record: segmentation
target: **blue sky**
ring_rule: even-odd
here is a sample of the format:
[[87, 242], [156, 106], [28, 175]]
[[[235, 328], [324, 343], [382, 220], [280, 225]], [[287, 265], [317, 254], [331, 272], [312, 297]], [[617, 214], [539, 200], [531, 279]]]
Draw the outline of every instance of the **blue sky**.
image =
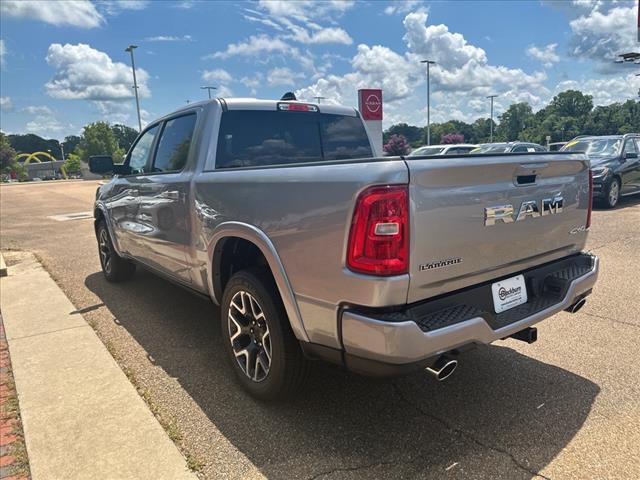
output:
[[613, 64], [615, 54], [640, 49], [636, 39], [637, 0], [495, 1], [300, 1], [100, 1], [47, 2], [3, 0], [1, 7], [1, 129], [8, 133], [32, 132], [53, 139], [79, 133], [85, 124], [99, 120], [136, 125], [129, 54], [123, 51], [131, 43], [140, 46], [135, 52], [144, 121], [149, 121], [186, 103], [206, 98], [202, 85], [218, 86], [218, 95], [279, 98], [284, 91], [293, 90], [304, 100], [319, 94], [331, 102], [355, 105], [357, 88], [383, 88], [385, 101], [385, 126], [402, 121], [424, 126], [426, 116], [426, 73], [419, 59], [428, 58], [438, 61], [432, 69], [432, 121], [455, 119], [470, 121], [488, 114], [487, 94], [499, 94], [496, 104], [497, 114], [516, 101], [527, 101], [538, 110], [557, 92], [575, 87], [594, 96], [596, 105], [632, 99], [640, 87], [640, 66]]

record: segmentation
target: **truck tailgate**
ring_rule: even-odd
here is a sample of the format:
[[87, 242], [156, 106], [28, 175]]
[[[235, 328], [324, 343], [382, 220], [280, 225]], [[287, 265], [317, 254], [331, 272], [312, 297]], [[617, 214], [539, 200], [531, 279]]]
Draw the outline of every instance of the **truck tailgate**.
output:
[[[587, 232], [585, 226], [589, 204], [589, 162], [582, 154], [550, 153], [478, 155], [406, 160], [410, 175], [411, 225], [410, 282], [407, 302], [417, 301], [486, 281], [510, 275], [521, 270], [578, 252], [584, 247]], [[513, 215], [502, 214], [502, 219], [485, 221], [485, 216], [501, 212], [499, 207], [513, 208]], [[543, 205], [545, 198], [551, 201]]]

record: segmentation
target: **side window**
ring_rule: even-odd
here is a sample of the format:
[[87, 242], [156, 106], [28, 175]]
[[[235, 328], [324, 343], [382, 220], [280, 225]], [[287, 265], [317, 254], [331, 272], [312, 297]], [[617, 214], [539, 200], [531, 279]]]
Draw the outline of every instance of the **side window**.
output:
[[451, 148], [449, 149], [448, 149], [445, 155], [457, 155], [459, 153], [459, 149], [457, 148]]
[[538, 152], [544, 152], [547, 150], [543, 147], [539, 146], [534, 146], [535, 151]]
[[522, 145], [521, 146], [517, 146], [513, 148], [512, 152], [514, 153], [527, 152], [528, 150], [526, 146]]
[[129, 167], [132, 174], [147, 173], [148, 169], [147, 168], [149, 158], [154, 141], [157, 134], [159, 126], [157, 125], [146, 131], [139, 139], [131, 151], [129, 158]]
[[361, 119], [355, 116], [347, 116], [328, 114], [321, 114], [320, 119], [322, 143], [322, 148], [325, 160], [334, 160], [349, 159], [368, 158], [373, 156], [369, 140]]
[[623, 152], [624, 154], [629, 153], [638, 153], [635, 143], [632, 139], [628, 139], [625, 144], [624, 150]]
[[154, 172], [173, 172], [182, 170], [186, 163], [188, 156], [196, 120], [196, 114], [191, 114], [172, 119], [167, 121], [160, 137], [152, 170]]

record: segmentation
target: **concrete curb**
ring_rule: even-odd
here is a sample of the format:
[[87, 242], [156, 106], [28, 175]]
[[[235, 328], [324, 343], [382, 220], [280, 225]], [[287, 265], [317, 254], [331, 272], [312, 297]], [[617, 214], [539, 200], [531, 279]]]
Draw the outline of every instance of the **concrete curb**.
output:
[[[33, 480], [94, 478], [107, 479], [196, 479], [195, 475], [187, 468], [185, 460], [159, 424], [144, 402], [95, 333], [33, 256], [29, 254], [17, 254], [18, 262], [8, 268], [8, 276], [0, 279], [0, 301], [14, 373], [32, 476]], [[37, 297], [25, 292], [38, 292]]]

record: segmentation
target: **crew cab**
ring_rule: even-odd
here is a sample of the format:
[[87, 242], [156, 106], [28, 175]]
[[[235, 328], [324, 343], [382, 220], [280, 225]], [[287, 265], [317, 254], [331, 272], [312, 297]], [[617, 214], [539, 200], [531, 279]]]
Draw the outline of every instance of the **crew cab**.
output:
[[111, 181], [97, 188], [94, 213], [100, 260], [106, 280], [114, 282], [130, 279], [139, 265], [206, 297], [220, 306], [220, 323], [224, 348], [241, 385], [258, 399], [274, 399], [295, 391], [304, 378], [310, 359], [322, 359], [368, 375], [389, 376], [423, 369], [442, 380], [452, 373], [464, 349], [510, 337], [531, 342], [536, 339], [535, 323], [564, 310], [577, 311], [591, 292], [598, 274], [598, 257], [583, 251], [591, 219], [591, 185], [588, 159], [581, 153], [536, 152], [532, 153], [377, 158], [360, 115], [354, 108], [289, 100], [216, 99], [189, 105], [147, 125], [120, 164], [105, 156], [91, 158], [91, 171], [101, 174], [114, 173]]

